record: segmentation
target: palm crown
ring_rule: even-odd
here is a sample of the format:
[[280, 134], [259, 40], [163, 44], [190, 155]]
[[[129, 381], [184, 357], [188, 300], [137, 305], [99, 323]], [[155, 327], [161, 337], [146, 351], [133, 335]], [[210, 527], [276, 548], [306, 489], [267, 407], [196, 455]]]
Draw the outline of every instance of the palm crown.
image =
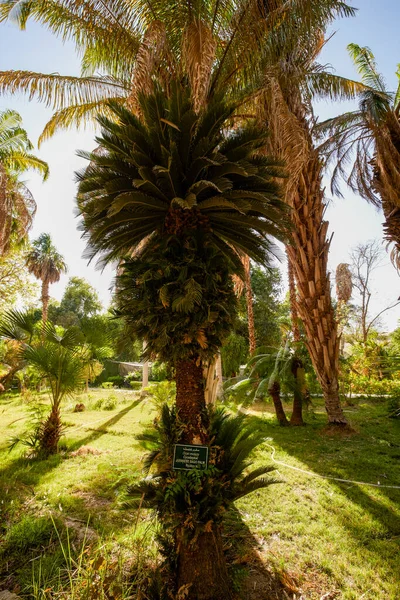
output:
[[67, 270], [66, 264], [64, 258], [56, 249], [52, 242], [50, 235], [46, 233], [42, 233], [38, 239], [32, 242], [32, 248], [28, 255], [27, 260], [28, 269], [36, 278], [49, 283], [54, 283], [59, 281], [61, 274]]
[[24, 183], [19, 180], [19, 176], [28, 169], [33, 169], [42, 174], [45, 180], [48, 175], [48, 165], [30, 152], [33, 147], [26, 132], [22, 127], [22, 118], [16, 111], [6, 110], [0, 113], [0, 255], [8, 252], [11, 242], [17, 242], [24, 238], [31, 225], [36, 209], [36, 204], [32, 195]]
[[377, 206], [382, 206], [386, 221], [384, 227], [388, 241], [396, 244], [391, 258], [400, 266], [400, 88], [400, 83], [395, 93], [388, 91], [382, 76], [378, 71], [373, 54], [369, 48], [350, 43], [348, 49], [358, 70], [365, 87], [359, 94], [359, 105], [358, 110], [346, 113], [321, 123], [318, 130], [328, 138], [322, 146], [328, 157], [334, 164], [331, 187], [333, 192], [341, 196], [340, 179], [344, 180], [354, 192], [359, 193], [363, 198]]
[[279, 188], [275, 178], [282, 176], [282, 168], [271, 158], [259, 153], [265, 142], [266, 133], [259, 127], [252, 126], [234, 131], [228, 129], [235, 106], [217, 99], [197, 114], [188, 91], [175, 82], [169, 99], [162, 91], [141, 98], [142, 120], [116, 103], [111, 105], [118, 122], [99, 117], [104, 132], [98, 140], [101, 150], [89, 154], [81, 153], [92, 162], [79, 176], [79, 206], [90, 257], [100, 253], [102, 262], [124, 258], [118, 279], [119, 307], [135, 334], [154, 341], [151, 350], [170, 360], [173, 352], [214, 354], [227, 330], [235, 303], [230, 273], [241, 271], [240, 251], [261, 262], [267, 263], [272, 249], [271, 235], [280, 238], [286, 208], [279, 198]]
[[[81, 77], [53, 74], [49, 75], [30, 71], [0, 71], [0, 89], [8, 93], [24, 92], [46, 103], [56, 111], [41, 136], [41, 140], [47, 139], [59, 128], [65, 128], [92, 120], [99, 113], [109, 115], [108, 99], [135, 104], [137, 89], [148, 92], [153, 74], [166, 81], [181, 69], [191, 78], [192, 87], [200, 103], [216, 91], [247, 96], [264, 87], [266, 66], [275, 63], [277, 48], [280, 53], [281, 67], [286, 68], [285, 59], [289, 50], [308, 43], [308, 38], [313, 30], [322, 30], [337, 16], [350, 16], [355, 12], [347, 3], [340, 0], [285, 1], [233, 0], [183, 0], [179, 2], [136, 0], [87, 0], [84, 4], [79, 0], [56, 0], [50, 3], [42, 0], [0, 0], [0, 21], [14, 20], [24, 29], [29, 18], [34, 18], [63, 40], [72, 40], [81, 58]], [[325, 95], [332, 87], [327, 78], [316, 73], [313, 85]]]

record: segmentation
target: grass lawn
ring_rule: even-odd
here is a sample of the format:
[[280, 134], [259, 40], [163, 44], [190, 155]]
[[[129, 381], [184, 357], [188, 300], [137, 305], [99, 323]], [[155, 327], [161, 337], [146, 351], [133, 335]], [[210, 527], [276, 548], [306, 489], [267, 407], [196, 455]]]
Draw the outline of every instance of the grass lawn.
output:
[[[279, 428], [268, 404], [251, 410], [251, 414], [265, 433], [266, 441], [254, 458], [255, 464], [271, 463], [273, 450], [275, 460], [286, 465], [276, 464], [281, 483], [247, 497], [237, 503], [236, 522], [240, 524], [238, 536], [251, 541], [252, 552], [236, 550], [235, 581], [242, 598], [274, 598], [366, 600], [398, 600], [400, 596], [400, 490], [382, 487], [400, 485], [400, 421], [388, 419], [385, 401], [368, 402], [361, 399], [346, 412], [356, 433], [349, 436], [326, 435], [323, 430], [326, 420], [322, 407], [317, 405], [307, 417], [308, 426], [300, 428]], [[14, 589], [27, 598], [118, 598], [122, 592], [104, 584], [107, 575], [114, 582], [156, 560], [153, 517], [148, 512], [121, 511], [119, 497], [124, 483], [140, 476], [141, 451], [133, 437], [155, 418], [150, 401], [139, 401], [138, 395], [132, 392], [102, 390], [80, 396], [64, 405], [63, 420], [67, 426], [62, 454], [43, 461], [24, 459], [24, 447], [18, 446], [9, 453], [7, 440], [25, 430], [30, 406], [17, 395], [0, 396], [0, 589]], [[63, 570], [71, 555], [78, 555], [86, 548], [81, 568], [75, 568], [74, 580], [88, 578], [102, 589], [89, 596], [80, 595]], [[279, 585], [268, 596], [259, 575], [262, 562]], [[226, 537], [227, 545], [236, 546], [234, 518]], [[76, 402], [84, 402], [85, 412], [73, 413]], [[380, 483], [381, 487], [362, 486], [350, 481]], [[322, 478], [318, 475], [350, 480], [345, 483]], [[63, 588], [71, 590], [59, 595], [54, 593], [60, 586], [60, 576]], [[103, 409], [97, 402], [103, 398]]]

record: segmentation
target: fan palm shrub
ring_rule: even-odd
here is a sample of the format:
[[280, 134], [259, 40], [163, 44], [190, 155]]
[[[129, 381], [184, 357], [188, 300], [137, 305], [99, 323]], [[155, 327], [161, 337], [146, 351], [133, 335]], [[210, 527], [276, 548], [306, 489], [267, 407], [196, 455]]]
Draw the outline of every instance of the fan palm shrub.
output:
[[82, 385], [85, 377], [85, 365], [78, 342], [77, 332], [72, 329], [66, 330], [60, 334], [49, 321], [44, 325], [33, 325], [30, 316], [17, 311], [9, 311], [3, 316], [0, 326], [0, 336], [4, 339], [17, 341], [20, 345], [20, 355], [23, 362], [34, 366], [40, 374], [46, 380], [50, 390], [51, 409], [47, 417], [39, 423], [36, 435], [39, 453], [44, 456], [55, 454], [58, 450], [58, 445], [62, 432], [60, 408], [63, 398], [71, 394]]
[[[287, 213], [285, 205], [280, 201], [277, 179], [282, 176], [282, 169], [277, 162], [259, 151], [265, 146], [266, 131], [252, 124], [242, 129], [232, 129], [232, 119], [236, 106], [217, 98], [200, 111], [195, 113], [190, 87], [175, 81], [170, 88], [140, 98], [141, 119], [114, 102], [110, 106], [115, 120], [99, 117], [103, 130], [97, 141], [100, 149], [90, 154], [82, 153], [91, 163], [80, 175], [78, 204], [82, 219], [81, 225], [88, 242], [88, 257], [99, 256], [102, 264], [119, 259], [116, 289], [117, 314], [125, 319], [126, 333], [145, 340], [147, 355], [156, 355], [175, 370], [177, 416], [182, 426], [182, 442], [193, 444], [208, 444], [211, 438], [205, 402], [203, 368], [216, 354], [232, 327], [237, 301], [233, 288], [232, 273], [242, 274], [242, 264], [239, 253], [244, 252], [257, 261], [268, 264], [273, 246], [270, 235], [282, 238], [281, 229]], [[222, 542], [218, 526], [212, 522], [196, 544], [206, 572], [219, 562], [220, 576], [213, 582], [209, 580], [209, 598], [228, 598], [230, 593], [226, 585], [226, 567], [222, 560]], [[186, 541], [179, 553], [178, 581], [183, 585], [193, 583], [189, 597], [194, 598], [204, 583], [195, 562], [191, 566], [184, 558], [191, 551]], [[211, 543], [216, 551], [209, 554]]]
[[[204, 564], [204, 556], [198, 551], [209, 554], [215, 558], [208, 573], [200, 573], [201, 579], [197, 589], [196, 599], [210, 598], [209, 591], [210, 580], [217, 580], [221, 577], [220, 570], [221, 557], [215, 557], [215, 541], [206, 533], [210, 530], [221, 527], [226, 513], [235, 501], [254, 491], [265, 488], [279, 481], [267, 476], [275, 467], [264, 466], [248, 471], [252, 463], [251, 453], [265, 439], [257, 424], [244, 415], [231, 416], [223, 409], [211, 410], [209, 417], [209, 467], [201, 471], [175, 471], [172, 467], [175, 444], [184, 442], [184, 425], [179, 418], [175, 407], [164, 404], [155, 423], [155, 428], [136, 437], [148, 452], [144, 460], [144, 471], [146, 478], [128, 487], [124, 499], [124, 507], [129, 508], [149, 508], [154, 509], [163, 528], [162, 538], [166, 547], [171, 551], [171, 546], [176, 549], [185, 546], [185, 553], [166, 557], [170, 563], [176, 562], [179, 569], [184, 571], [190, 569], [190, 564], [197, 564], [200, 570]], [[200, 539], [206, 539], [206, 544], [195, 543]]]

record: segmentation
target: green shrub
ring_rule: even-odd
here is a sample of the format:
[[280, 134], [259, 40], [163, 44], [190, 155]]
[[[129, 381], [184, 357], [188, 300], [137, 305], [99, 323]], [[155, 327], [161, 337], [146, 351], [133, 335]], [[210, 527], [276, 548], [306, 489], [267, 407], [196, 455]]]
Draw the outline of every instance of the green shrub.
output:
[[[128, 487], [125, 500], [125, 507], [134, 507], [153, 508], [157, 514], [165, 535], [172, 536], [178, 532], [188, 540], [195, 539], [202, 532], [207, 531], [211, 523], [220, 525], [228, 508], [239, 498], [277, 482], [277, 481], [264, 476], [275, 469], [270, 466], [263, 466], [249, 472], [248, 468], [251, 463], [250, 454], [265, 439], [257, 424], [244, 415], [231, 416], [225, 410], [220, 409], [210, 412], [209, 438], [211, 442], [209, 446], [209, 463], [207, 469], [173, 470], [172, 465], [175, 444], [180, 443], [184, 432], [184, 426], [177, 416], [175, 405], [170, 407], [165, 403], [161, 409], [159, 418], [154, 421], [154, 427], [137, 438], [150, 453], [145, 457], [143, 470], [147, 475], [145, 479]], [[152, 470], [152, 476], [147, 474]]]
[[150, 374], [150, 380], [153, 381], [159, 382], [164, 381], [169, 378], [168, 377], [168, 368], [166, 364], [166, 363], [156, 361], [151, 365]]
[[162, 405], [166, 404], [170, 404], [174, 401], [176, 393], [176, 387], [175, 382], [166, 381], [162, 381], [157, 383], [146, 389], [150, 397], [150, 401], [158, 411], [162, 408]]
[[102, 382], [101, 387], [104, 389], [113, 389], [114, 387], [113, 383], [111, 382], [112, 381]]
[[130, 380], [130, 385], [131, 389], [136, 390], [140, 390], [142, 386], [142, 385], [141, 381], [136, 381], [132, 380], [131, 382]]
[[350, 377], [351, 391], [354, 393], [369, 396], [400, 396], [400, 380], [384, 379], [380, 380], [365, 376], [352, 373]]
[[114, 410], [116, 407], [118, 403], [118, 399], [116, 395], [114, 394], [110, 394], [110, 395], [104, 398], [100, 398], [95, 402], [94, 407], [97, 410]]
[[118, 375], [116, 376], [112, 376], [108, 378], [106, 383], [112, 382], [111, 383], [116, 387], [123, 387], [125, 382], [125, 378], [119, 375]]
[[5, 555], [12, 552], [13, 554], [20, 553], [25, 553], [31, 549], [39, 548], [48, 543], [56, 534], [52, 520], [47, 517], [35, 517], [28, 515], [24, 515], [20, 521], [12, 526], [5, 535], [4, 544], [2, 551]]

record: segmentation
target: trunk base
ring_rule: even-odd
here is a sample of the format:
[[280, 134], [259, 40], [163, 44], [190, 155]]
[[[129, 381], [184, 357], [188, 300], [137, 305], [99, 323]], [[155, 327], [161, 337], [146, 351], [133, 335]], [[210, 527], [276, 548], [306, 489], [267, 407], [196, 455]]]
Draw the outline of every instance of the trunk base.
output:
[[352, 428], [348, 423], [330, 422], [322, 430], [322, 434], [329, 436], [346, 436], [353, 435], [358, 432]]
[[40, 450], [47, 456], [56, 454], [58, 451], [58, 446], [62, 431], [60, 412], [58, 408], [53, 408], [43, 425], [40, 437]]
[[268, 391], [273, 401], [274, 406], [276, 415], [278, 421], [280, 426], [288, 426], [289, 424], [281, 401], [280, 394], [280, 385], [278, 381], [275, 381], [270, 387]]
[[231, 600], [233, 596], [227, 571], [226, 561], [223, 552], [223, 543], [220, 529], [213, 527], [211, 532], [202, 532], [194, 544], [180, 544], [178, 559], [178, 592], [187, 600]]

